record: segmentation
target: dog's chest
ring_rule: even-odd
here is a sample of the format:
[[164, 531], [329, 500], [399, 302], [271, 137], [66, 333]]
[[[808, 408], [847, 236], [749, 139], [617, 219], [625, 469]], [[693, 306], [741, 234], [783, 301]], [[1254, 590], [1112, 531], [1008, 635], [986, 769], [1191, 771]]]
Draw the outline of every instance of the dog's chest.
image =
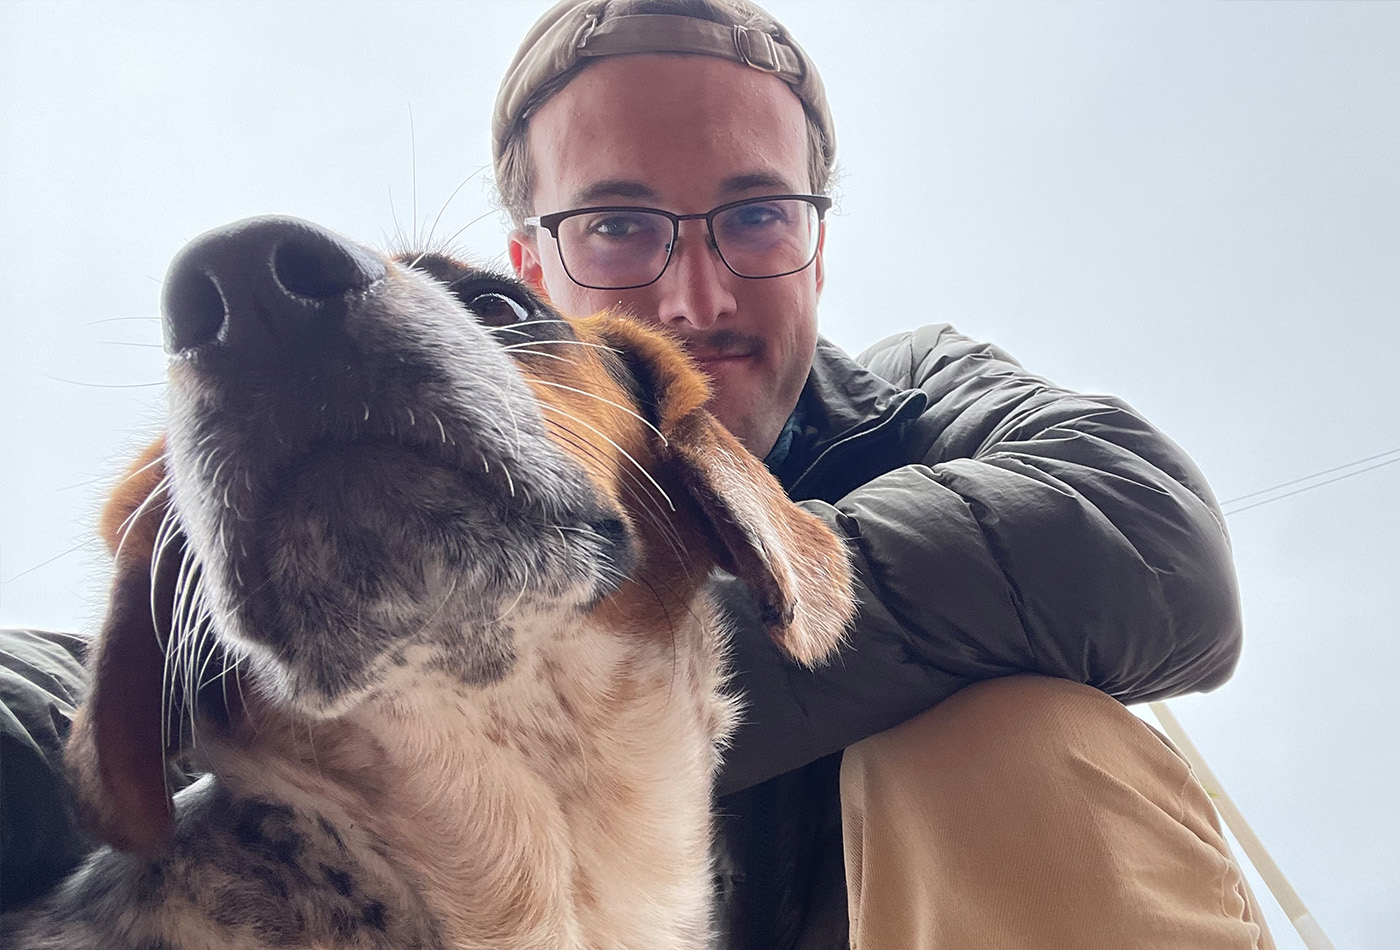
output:
[[422, 878], [424, 899], [442, 919], [444, 939], [461, 947], [702, 947], [708, 924], [709, 779], [716, 763], [715, 745], [727, 735], [733, 716], [732, 701], [723, 696], [713, 631], [697, 614], [666, 639], [638, 639], [595, 628], [555, 635], [503, 682], [469, 697], [423, 679], [394, 691], [386, 719], [396, 720], [396, 746], [390, 750], [397, 802], [383, 829], [400, 858]]

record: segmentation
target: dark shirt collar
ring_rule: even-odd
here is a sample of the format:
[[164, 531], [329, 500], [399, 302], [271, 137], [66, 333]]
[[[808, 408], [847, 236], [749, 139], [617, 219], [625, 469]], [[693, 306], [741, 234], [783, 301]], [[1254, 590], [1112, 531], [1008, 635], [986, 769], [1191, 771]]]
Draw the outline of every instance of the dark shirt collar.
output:
[[[927, 396], [919, 390], [902, 390], [870, 371], [829, 341], [819, 338], [811, 370], [798, 402], [764, 463], [786, 488], [791, 488], [826, 450], [838, 443], [880, 426], [906, 409], [918, 412], [927, 404]], [[917, 401], [917, 410], [909, 404]]]

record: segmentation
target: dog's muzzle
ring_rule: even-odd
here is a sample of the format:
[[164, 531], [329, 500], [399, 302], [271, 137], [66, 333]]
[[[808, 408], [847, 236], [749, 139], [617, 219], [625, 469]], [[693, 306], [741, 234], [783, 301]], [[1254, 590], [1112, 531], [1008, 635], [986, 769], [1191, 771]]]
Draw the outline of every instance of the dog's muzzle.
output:
[[[174, 507], [198, 564], [200, 596], [220, 637], [238, 646], [292, 694], [323, 710], [373, 684], [413, 646], [427, 646], [460, 679], [480, 682], [502, 676], [512, 658], [511, 629], [501, 615], [535, 603], [587, 605], [608, 590], [630, 542], [623, 518], [601, 499], [580, 467], [551, 441], [536, 397], [505, 342], [440, 281], [301, 220], [270, 216], [240, 222], [199, 236], [176, 257], [167, 277], [162, 307], [171, 378], [168, 453]], [[513, 281], [507, 291], [537, 311], [536, 324], [563, 324]], [[471, 287], [475, 271], [452, 284]]]

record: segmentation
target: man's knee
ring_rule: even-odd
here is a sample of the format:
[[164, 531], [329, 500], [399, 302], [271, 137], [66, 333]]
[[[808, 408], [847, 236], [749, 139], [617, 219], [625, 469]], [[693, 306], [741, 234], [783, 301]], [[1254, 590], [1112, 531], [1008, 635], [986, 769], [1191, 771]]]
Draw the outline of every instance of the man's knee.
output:
[[973, 683], [935, 707], [894, 728], [850, 747], [846, 756], [858, 762], [874, 755], [887, 761], [884, 770], [936, 766], [939, 772], [959, 771], [1009, 780], [1037, 772], [1078, 753], [1111, 763], [1135, 748], [1164, 763], [1175, 756], [1156, 734], [1117, 701], [1098, 690], [1073, 681], [1041, 676], [1017, 675]]
[[1181, 815], [1182, 797], [1196, 790], [1189, 768], [1156, 733], [1115, 700], [1096, 689], [1067, 680], [1025, 674], [974, 683], [937, 706], [899, 726], [850, 747], [843, 762], [843, 789], [852, 794], [873, 794], [905, 800], [905, 806], [932, 816], [944, 810], [996, 819], [999, 813], [1013, 813], [1016, 823], [1074, 817], [1083, 822], [1083, 812], [1109, 804], [1107, 800], [1125, 793], [1151, 801], [1159, 808]]
[[[1220, 834], [1212, 805], [1184, 762], [1157, 734], [1111, 697], [1079, 683], [1019, 675], [975, 684], [906, 723], [850, 747], [842, 760], [841, 792], [853, 931], [861, 932], [864, 946], [970, 947], [974, 946], [1099, 947], [1131, 946], [1271, 947], [1247, 887]], [[884, 932], [923, 934], [918, 941], [884, 940]]]

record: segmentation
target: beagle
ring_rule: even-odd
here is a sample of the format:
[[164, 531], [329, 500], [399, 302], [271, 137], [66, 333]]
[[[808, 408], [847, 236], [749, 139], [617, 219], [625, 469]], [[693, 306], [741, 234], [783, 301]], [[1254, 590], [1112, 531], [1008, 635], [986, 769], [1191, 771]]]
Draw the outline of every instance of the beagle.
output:
[[[383, 256], [302, 220], [257, 217], [197, 237], [172, 263], [162, 299], [170, 381], [167, 433], [140, 458], [112, 496], [100, 527], [116, 561], [108, 611], [94, 650], [93, 687], [69, 739], [69, 762], [83, 816], [107, 843], [45, 899], [0, 924], [8, 950], [173, 950], [177, 948], [701, 948], [709, 941], [711, 779], [740, 704], [724, 687], [725, 627], [705, 591], [714, 567], [747, 581], [775, 644], [801, 664], [818, 664], [836, 649], [854, 608], [844, 548], [818, 518], [800, 509], [705, 409], [708, 383], [667, 336], [613, 315], [567, 321], [518, 282], [435, 254]], [[171, 799], [164, 770], [177, 754], [208, 773]]]

